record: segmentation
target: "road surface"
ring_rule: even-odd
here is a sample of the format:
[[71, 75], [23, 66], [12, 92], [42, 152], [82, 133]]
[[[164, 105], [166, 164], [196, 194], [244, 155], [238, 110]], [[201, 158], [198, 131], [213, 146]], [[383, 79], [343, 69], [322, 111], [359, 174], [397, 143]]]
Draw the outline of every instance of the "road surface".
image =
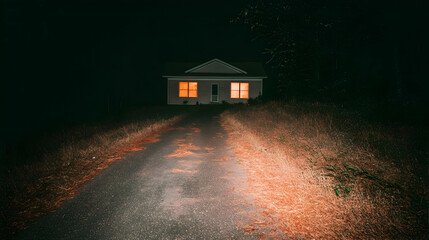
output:
[[27, 229], [17, 234], [16, 239], [252, 239], [255, 237], [242, 230], [239, 224], [250, 222], [249, 214], [256, 211], [250, 198], [240, 193], [240, 189], [244, 188], [246, 183], [246, 175], [229, 147], [225, 143], [226, 134], [219, 123], [219, 113], [223, 110], [217, 107], [209, 109], [205, 108], [189, 116], [159, 137], [160, 141], [144, 145], [147, 149], [129, 154], [125, 158], [114, 163], [82, 188], [74, 198], [66, 202], [57, 211], [42, 217]]

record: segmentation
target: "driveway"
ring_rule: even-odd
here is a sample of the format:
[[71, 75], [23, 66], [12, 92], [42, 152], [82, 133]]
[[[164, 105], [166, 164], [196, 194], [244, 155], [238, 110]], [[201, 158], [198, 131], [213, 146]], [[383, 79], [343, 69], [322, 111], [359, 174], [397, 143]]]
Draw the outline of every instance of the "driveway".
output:
[[202, 108], [159, 136], [157, 141], [145, 145], [145, 150], [134, 152], [114, 163], [82, 188], [76, 197], [68, 201], [56, 211], [40, 218], [31, 226], [17, 235], [16, 239], [252, 239], [253, 237], [242, 230], [239, 226], [250, 221], [249, 214], [255, 211], [251, 199], [240, 193], [246, 182], [246, 175], [229, 147], [225, 143], [226, 134], [219, 123], [219, 114], [223, 109], [216, 107], [214, 108]]

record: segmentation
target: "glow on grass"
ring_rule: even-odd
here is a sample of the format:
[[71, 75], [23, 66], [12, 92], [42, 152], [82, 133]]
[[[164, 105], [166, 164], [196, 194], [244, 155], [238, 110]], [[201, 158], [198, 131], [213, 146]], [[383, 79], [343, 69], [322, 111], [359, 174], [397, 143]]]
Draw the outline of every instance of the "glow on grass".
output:
[[[265, 210], [262, 214], [254, 212], [252, 217], [253, 219], [251, 223], [240, 223], [239, 226], [246, 232], [255, 232], [268, 228], [272, 229], [267, 237], [277, 237], [280, 231], [293, 236], [298, 235], [307, 238], [317, 238], [321, 236], [331, 238], [338, 236], [329, 234], [338, 224], [346, 224], [345, 220], [337, 219], [338, 198], [331, 194], [325, 194], [325, 190], [321, 188], [310, 178], [311, 172], [304, 172], [292, 164], [280, 165], [276, 160], [279, 156], [268, 154], [261, 150], [262, 142], [248, 134], [243, 138], [243, 133], [230, 128], [236, 124], [228, 124], [223, 121], [223, 127], [227, 130], [228, 134], [227, 143], [231, 144], [234, 148], [235, 154], [247, 172], [248, 186], [243, 192], [252, 195], [256, 203]], [[220, 161], [230, 160], [227, 158], [221, 158]], [[318, 236], [319, 231], [324, 234]], [[332, 221], [334, 216], [335, 221]]]
[[[266, 211], [254, 213], [252, 222], [238, 224], [244, 231], [257, 233], [264, 229], [271, 229], [266, 237], [279, 238], [276, 232], [281, 231], [291, 237], [298, 236], [308, 239], [358, 239], [363, 237], [367, 239], [407, 239], [411, 236], [421, 236], [425, 232], [414, 209], [410, 208], [412, 204], [405, 186], [416, 179], [415, 163], [404, 161], [404, 167], [400, 169], [392, 165], [392, 157], [374, 156], [374, 149], [367, 147], [367, 132], [387, 140], [396, 140], [394, 147], [401, 146], [403, 138], [391, 138], [390, 131], [386, 132], [358, 119], [353, 119], [348, 115], [335, 119], [346, 132], [333, 126], [335, 114], [340, 114], [337, 109], [330, 110], [326, 106], [314, 105], [305, 107], [275, 102], [244, 109], [240, 112], [226, 111], [221, 116], [221, 121], [228, 134], [227, 142], [232, 145], [236, 156], [247, 172], [248, 186], [243, 193], [252, 195], [255, 204]], [[393, 186], [383, 187], [386, 179], [403, 184], [401, 189]], [[364, 169], [374, 179], [352, 173], [357, 169]], [[349, 142], [351, 133], [354, 137], [362, 135], [361, 142]], [[341, 188], [340, 183], [350, 188], [348, 194], [345, 186]], [[336, 193], [337, 187], [340, 191], [339, 197]], [[419, 214], [425, 214], [424, 209]]]

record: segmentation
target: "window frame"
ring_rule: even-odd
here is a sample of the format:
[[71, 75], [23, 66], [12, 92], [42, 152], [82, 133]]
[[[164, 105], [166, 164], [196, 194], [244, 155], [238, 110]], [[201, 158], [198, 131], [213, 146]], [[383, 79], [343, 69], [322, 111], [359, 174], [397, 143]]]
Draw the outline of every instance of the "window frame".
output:
[[[179, 81], [179, 97], [182, 98], [197, 98], [198, 96], [198, 82], [184, 81]], [[192, 84], [195, 83], [196, 87], [196, 90], [190, 89], [190, 84]], [[181, 96], [181, 91], [185, 91], [186, 89], [186, 96]], [[181, 88], [182, 83], [186, 83], [186, 88]], [[190, 96], [190, 92], [196, 91], [195, 92], [195, 96]]]
[[[250, 86], [249, 82], [230, 82], [230, 98], [233, 99], [249, 99], [249, 90]], [[233, 90], [232, 87], [233, 83], [238, 84], [238, 90]], [[247, 84], [247, 90], [242, 90], [241, 88], [242, 84]], [[233, 97], [233, 91], [239, 92], [238, 93], [238, 97]], [[247, 92], [247, 97], [242, 97], [242, 92]]]

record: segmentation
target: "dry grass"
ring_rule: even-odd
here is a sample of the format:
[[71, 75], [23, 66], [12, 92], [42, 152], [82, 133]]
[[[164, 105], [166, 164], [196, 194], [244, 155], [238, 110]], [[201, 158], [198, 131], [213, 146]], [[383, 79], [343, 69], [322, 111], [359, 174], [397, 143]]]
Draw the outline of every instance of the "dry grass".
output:
[[179, 121], [182, 117], [181, 115], [165, 117], [156, 117], [150, 120], [145, 120], [116, 124], [108, 130], [99, 126], [91, 130], [92, 134], [83, 138], [78, 136], [89, 130], [85, 128], [75, 129], [71, 132], [67, 132], [66, 139], [53, 151], [44, 152], [43, 156], [35, 156], [39, 161], [30, 162], [18, 167], [10, 168], [1, 186], [2, 197], [6, 203], [1, 207], [2, 235], [11, 236], [15, 232], [25, 228], [37, 217], [53, 211], [60, 206], [62, 202], [73, 197], [79, 188], [116, 160], [120, 159], [130, 152], [144, 150], [146, 144], [159, 141], [158, 137], [161, 132], [169, 130], [169, 126]]
[[241, 225], [244, 230], [249, 232], [268, 226], [274, 227], [271, 231], [271, 236], [277, 238], [280, 230], [290, 237], [314, 239], [325, 239], [329, 238], [352, 239], [358, 238], [369, 239], [425, 239], [427, 232], [427, 208], [428, 190], [423, 167], [418, 160], [427, 157], [426, 153], [412, 147], [414, 127], [398, 126], [384, 126], [369, 122], [355, 114], [347, 113], [343, 110], [317, 104], [302, 106], [274, 102], [269, 104], [231, 109], [221, 115], [222, 124], [228, 133], [228, 142], [234, 146], [235, 152], [248, 173], [249, 185], [246, 192], [254, 196], [255, 202], [266, 210], [264, 218], [255, 217], [253, 224]]

